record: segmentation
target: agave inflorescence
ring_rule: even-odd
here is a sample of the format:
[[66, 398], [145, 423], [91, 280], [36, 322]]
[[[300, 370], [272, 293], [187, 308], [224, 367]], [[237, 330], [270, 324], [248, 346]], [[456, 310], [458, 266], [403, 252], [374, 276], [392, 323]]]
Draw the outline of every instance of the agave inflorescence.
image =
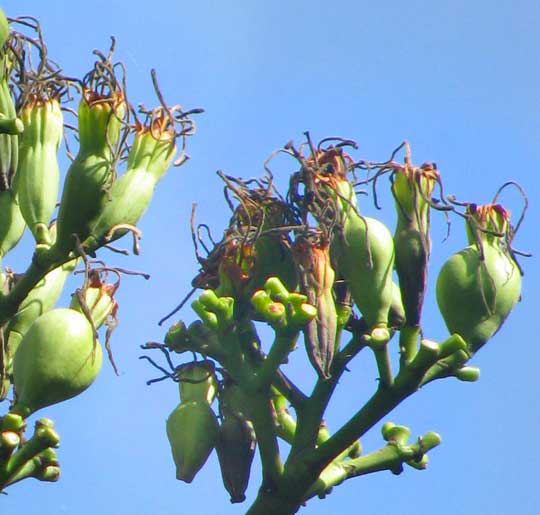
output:
[[[476, 381], [480, 371], [467, 363], [484, 343], [496, 333], [520, 297], [521, 274], [511, 243], [517, 228], [510, 223], [508, 211], [497, 204], [498, 193], [490, 205], [480, 206], [443, 196], [441, 174], [433, 161], [414, 166], [408, 144], [402, 143], [387, 162], [354, 161], [351, 154], [356, 144], [350, 140], [329, 137], [316, 146], [306, 132], [306, 141], [297, 148], [291, 142], [272, 155], [285, 154], [294, 158], [298, 167], [292, 172], [286, 196], [279, 193], [266, 161], [264, 178], [244, 180], [218, 172], [225, 183], [225, 197], [233, 213], [220, 241], [214, 242], [205, 223], [192, 229], [201, 268], [191, 285], [203, 291], [191, 305], [199, 319], [189, 325], [178, 321], [167, 333], [164, 344], [150, 343], [144, 348], [160, 348], [175, 371], [164, 376], [178, 379], [178, 371], [168, 354], [196, 353], [210, 361], [218, 382], [219, 430], [206, 401], [191, 401], [192, 407], [176, 408], [167, 423], [170, 440], [177, 469], [179, 479], [191, 481], [216, 444], [224, 485], [234, 503], [244, 501], [256, 441], [259, 447], [263, 483], [249, 513], [293, 513], [312, 496], [323, 497], [344, 480], [378, 470], [401, 473], [405, 465], [422, 471], [428, 464], [427, 452], [440, 443], [439, 435], [430, 431], [411, 444], [409, 428], [389, 422], [381, 428], [385, 446], [363, 456], [359, 438], [418, 388], [434, 380], [451, 376], [463, 381]], [[439, 307], [450, 334], [440, 343], [425, 337], [422, 331], [422, 310], [426, 293], [431, 245], [430, 226], [433, 209], [465, 217], [470, 245], [447, 260], [439, 274], [436, 291]], [[323, 418], [339, 382], [355, 357], [366, 347], [373, 349], [379, 377], [378, 386], [372, 398], [354, 410], [350, 419], [333, 434]], [[375, 187], [383, 174], [389, 174], [397, 221], [393, 236], [380, 220], [364, 214], [355, 189], [360, 182]], [[312, 393], [304, 393], [288, 375], [299, 356], [305, 356], [316, 374]], [[399, 332], [399, 373], [393, 373], [391, 362], [392, 338]], [[257, 335], [259, 322], [268, 323], [275, 339], [269, 346]], [[285, 462], [277, 440], [282, 439], [291, 448]], [[188, 430], [205, 433], [198, 448]], [[297, 339], [303, 332], [306, 352], [297, 349]], [[396, 162], [397, 152], [405, 149], [404, 163]], [[356, 178], [362, 169], [369, 174], [362, 182]], [[209, 249], [202, 237], [205, 233], [213, 244]], [[200, 246], [209, 251], [205, 257], [198, 253]]]

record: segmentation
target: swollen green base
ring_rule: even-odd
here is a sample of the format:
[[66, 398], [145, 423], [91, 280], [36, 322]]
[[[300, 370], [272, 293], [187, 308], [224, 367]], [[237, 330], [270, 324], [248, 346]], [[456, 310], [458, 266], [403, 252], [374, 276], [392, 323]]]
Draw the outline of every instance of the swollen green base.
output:
[[80, 313], [70, 309], [61, 308], [50, 311], [38, 318], [30, 327], [21, 342], [14, 357], [13, 366], [14, 383], [18, 412], [25, 408], [31, 413], [44, 407], [64, 401], [79, 394], [90, 386], [98, 375], [102, 362], [102, 351], [99, 343], [94, 344], [93, 330], [87, 319]]
[[521, 285], [521, 274], [513, 259], [492, 245], [483, 245], [484, 261], [475, 245], [471, 245], [450, 257], [442, 267], [437, 280], [436, 291], [438, 304], [450, 334], [458, 333], [469, 345], [474, 352], [497, 332], [520, 297]]

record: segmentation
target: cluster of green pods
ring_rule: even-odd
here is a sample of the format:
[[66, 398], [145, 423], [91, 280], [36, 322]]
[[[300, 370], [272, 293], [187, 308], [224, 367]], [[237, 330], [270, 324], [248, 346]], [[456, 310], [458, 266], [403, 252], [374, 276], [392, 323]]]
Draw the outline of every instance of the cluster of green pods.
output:
[[[179, 366], [175, 373], [175, 378], [179, 381], [180, 403], [171, 413], [166, 422], [166, 430], [176, 470], [176, 478], [187, 483], [192, 482], [196, 475], [204, 465], [212, 451], [216, 449], [220, 465], [224, 485], [231, 497], [231, 503], [243, 502], [248, 484], [251, 466], [256, 445], [256, 439], [252, 424], [243, 412], [243, 407], [239, 412], [238, 390], [233, 386], [219, 387], [213, 362], [209, 361], [198, 361]], [[220, 423], [211, 406], [220, 388], [219, 393]]]
[[[294, 484], [296, 470], [306, 483], [295, 493], [302, 502], [316, 495], [323, 497], [336, 485], [351, 477], [383, 469], [399, 474], [405, 464], [420, 470], [427, 467], [427, 452], [440, 443], [439, 434], [430, 432], [410, 444], [410, 429], [390, 423], [383, 425], [384, 448], [363, 455], [359, 438], [405, 398], [433, 380], [451, 376], [470, 383], [479, 379], [479, 368], [467, 365], [470, 359], [498, 331], [520, 298], [522, 274], [511, 245], [516, 230], [505, 207], [496, 202], [503, 186], [489, 205], [458, 202], [454, 196], [443, 197], [441, 176], [435, 162], [413, 165], [407, 143], [404, 163], [394, 161], [397, 150], [387, 162], [354, 161], [343, 149], [352, 142], [330, 137], [316, 147], [308, 140], [297, 150], [291, 142], [279, 151], [294, 157], [301, 167], [292, 174], [287, 195], [280, 195], [269, 174], [262, 179], [245, 181], [221, 174], [232, 216], [221, 240], [199, 260], [201, 267], [191, 286], [204, 291], [190, 304], [199, 319], [189, 325], [179, 321], [168, 330], [162, 351], [199, 354], [205, 361], [195, 363], [199, 376], [191, 376], [191, 368], [176, 370], [173, 376], [181, 381], [181, 402], [166, 422], [178, 479], [190, 482], [216, 447], [224, 484], [234, 503], [244, 501], [256, 443], [263, 468], [261, 492], [278, 491], [286, 499], [289, 479]], [[423, 337], [422, 317], [431, 253], [431, 216], [438, 211], [465, 219], [469, 245], [446, 260], [436, 278], [436, 294], [439, 310], [450, 334], [441, 344]], [[376, 394], [332, 435], [323, 419], [334, 391], [352, 360], [366, 347], [373, 351], [379, 377]], [[388, 192], [394, 200], [396, 222], [393, 234], [380, 219], [364, 215], [355, 190], [358, 170], [376, 171], [363, 182], [377, 188], [384, 173], [390, 176]], [[316, 381], [310, 395], [303, 392], [289, 377], [289, 362], [301, 354], [311, 366]], [[218, 389], [219, 417], [210, 408], [216, 389], [208, 383], [208, 360], [223, 378]], [[394, 374], [391, 352], [392, 338], [398, 334], [399, 371]], [[271, 327], [273, 342], [263, 342], [256, 331], [261, 321]], [[204, 223], [192, 232], [196, 245], [205, 246], [201, 234], [210, 232]], [[286, 461], [282, 462], [279, 438], [291, 448]], [[190, 379], [196, 377], [201, 391], [194, 396]], [[305, 351], [298, 351], [297, 340], [303, 335]], [[341, 340], [346, 332], [350, 338], [343, 346]]]
[[[108, 55], [95, 50], [96, 61], [90, 71], [81, 79], [67, 76], [56, 62], [50, 59], [39, 22], [31, 17], [7, 18], [0, 8], [0, 401], [11, 400], [9, 413], [0, 419], [0, 489], [30, 476], [47, 482], [58, 479], [59, 470], [54, 449], [59, 444], [51, 421], [42, 418], [33, 438], [25, 438], [26, 418], [38, 411], [79, 395], [93, 384], [103, 364], [103, 350], [98, 338], [100, 326], [107, 325], [104, 347], [116, 371], [109, 345], [109, 336], [116, 323], [116, 302], [113, 297], [118, 284], [102, 284], [102, 276], [112, 272], [119, 276], [123, 270], [107, 266], [102, 260], [98, 269], [88, 257], [130, 231], [139, 239], [138, 223], [151, 201], [156, 185], [172, 164], [179, 165], [186, 160], [177, 159], [177, 142], [181, 137], [183, 158], [186, 138], [195, 131], [190, 115], [200, 109], [185, 113], [179, 105], [170, 107], [165, 104], [153, 71], [151, 76], [160, 106], [150, 110], [141, 105], [137, 112], [127, 100], [125, 69], [122, 63], [112, 61], [115, 45], [114, 37]], [[34, 250], [25, 273], [15, 273], [8, 261], [27, 228], [34, 241]], [[70, 307], [58, 307], [57, 303], [69, 277], [82, 262], [85, 266], [83, 287], [74, 292]], [[62, 185], [59, 154], [64, 148], [70, 161]], [[185, 403], [201, 404], [193, 399]]]
[[[470, 245], [450, 258], [438, 274], [436, 290], [439, 309], [451, 335], [458, 334], [468, 345], [467, 355], [455, 356], [450, 374], [460, 378], [460, 368], [500, 327], [520, 297], [521, 273], [510, 247], [510, 237], [514, 234], [507, 211], [500, 205], [479, 206], [449, 201], [454, 197], [432, 199], [437, 187], [442, 191], [441, 177], [435, 163], [427, 162], [418, 167], [412, 163], [408, 144], [403, 165], [391, 159], [383, 163], [354, 162], [343, 148], [351, 143], [347, 140], [315, 148], [308, 137], [306, 145], [311, 151], [307, 158], [289, 143], [282, 151], [295, 157], [301, 165], [298, 172], [293, 173], [287, 197], [276, 196], [271, 180], [259, 181], [254, 189], [239, 179], [223, 176], [228, 192], [239, 201], [223, 237], [201, 264], [201, 271], [192, 283], [195, 288], [212, 288], [217, 298], [234, 298], [233, 318], [248, 326], [252, 320], [268, 322], [277, 333], [283, 332], [287, 299], [292, 295], [304, 296], [302, 301], [313, 306], [317, 314], [299, 329], [303, 333], [307, 357], [321, 381], [331, 379], [334, 357], [340, 352], [340, 336], [347, 330], [358, 336], [374, 350], [383, 386], [392, 382], [387, 343], [398, 332], [402, 367], [414, 361], [420, 345], [422, 310], [427, 287], [429, 261], [431, 253], [430, 218], [434, 209], [458, 213], [466, 218]], [[394, 234], [378, 219], [361, 214], [352, 174], [359, 168], [377, 170], [374, 181], [387, 172], [390, 176], [390, 190], [395, 202], [396, 224]], [[212, 353], [218, 360], [228, 353], [215, 335], [209, 340], [188, 336], [193, 328], [180, 327], [181, 344], [177, 338], [171, 348]], [[268, 278], [281, 279], [283, 293], [267, 290]], [[207, 318], [216, 316], [199, 307], [196, 311], [207, 327]], [[295, 347], [286, 343], [282, 362]], [[260, 344], [255, 336], [252, 347], [259, 350]]]

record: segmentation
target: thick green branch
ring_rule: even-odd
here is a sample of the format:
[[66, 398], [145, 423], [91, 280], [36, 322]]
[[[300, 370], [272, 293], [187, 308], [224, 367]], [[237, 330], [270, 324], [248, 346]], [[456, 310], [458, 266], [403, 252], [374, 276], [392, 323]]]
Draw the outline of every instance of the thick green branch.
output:
[[320, 427], [324, 413], [332, 395], [347, 365], [366, 345], [360, 338], [354, 336], [341, 352], [336, 355], [331, 370], [331, 378], [324, 380], [318, 380], [313, 390], [311, 395], [304, 404], [302, 410], [297, 411], [298, 419], [298, 423], [294, 441], [289, 458], [288, 463], [294, 460], [297, 455], [301, 454], [307, 450], [314, 448], [317, 442]]
[[302, 410], [308, 398], [281, 370], [278, 370], [274, 379], [274, 386], [279, 390], [282, 395], [284, 395], [296, 411]]
[[329, 489], [342, 483], [347, 479], [385, 470], [398, 474], [402, 472], [404, 463], [409, 463], [417, 469], [418, 464], [424, 457], [425, 453], [439, 444], [441, 440], [439, 435], [435, 433], [428, 433], [411, 445], [407, 445], [394, 442], [390, 442], [384, 447], [371, 453], [349, 460], [339, 462], [335, 461], [325, 468], [310, 489], [306, 497], [308, 499], [316, 495], [325, 495]]
[[285, 362], [288, 355], [293, 349], [296, 343], [298, 333], [291, 334], [276, 332], [275, 339], [271, 347], [269, 352], [257, 372], [256, 387], [258, 389], [267, 389], [274, 380], [277, 371], [281, 364]]
[[380, 387], [362, 408], [341, 428], [328, 440], [312, 451], [305, 457], [306, 463], [310, 467], [321, 470], [325, 467], [371, 428], [405, 399], [418, 389], [426, 372], [436, 361], [439, 355], [439, 348], [435, 343], [424, 340], [414, 360], [396, 376], [395, 380], [391, 387], [387, 388]]

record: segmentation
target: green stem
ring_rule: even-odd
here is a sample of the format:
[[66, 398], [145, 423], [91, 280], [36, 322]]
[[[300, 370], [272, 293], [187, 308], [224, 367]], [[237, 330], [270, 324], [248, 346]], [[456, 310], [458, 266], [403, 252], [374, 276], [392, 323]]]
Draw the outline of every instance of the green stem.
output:
[[251, 371], [251, 368], [247, 362], [245, 354], [242, 352], [241, 345], [238, 333], [238, 328], [232, 324], [226, 331], [220, 332], [219, 339], [223, 344], [223, 349], [225, 353], [223, 360], [227, 370], [238, 384], [244, 385], [248, 385], [252, 383], [254, 375]]
[[294, 442], [287, 463], [294, 463], [297, 456], [301, 455], [307, 450], [313, 449], [317, 443], [320, 428], [324, 413], [332, 395], [347, 365], [367, 344], [359, 337], [355, 335], [345, 347], [342, 351], [337, 354], [334, 359], [331, 370], [331, 378], [324, 380], [318, 379], [310, 397], [307, 400], [300, 411], [297, 410], [297, 428]]
[[289, 402], [296, 411], [302, 410], [308, 398], [282, 371], [278, 369], [273, 384], [279, 391]]
[[12, 474], [5, 478], [2, 476], [0, 479], [0, 492], [6, 487], [29, 477], [34, 477], [39, 467], [39, 463], [34, 457], [22, 465]]
[[34, 256], [32, 262], [24, 274], [7, 295], [0, 295], [0, 327], [7, 323], [17, 312], [21, 303], [35, 286], [47, 273], [69, 261], [72, 258], [68, 257], [61, 261], [49, 262], [42, 264], [37, 261]]
[[341, 453], [351, 446], [356, 440], [362, 436], [393, 409], [419, 388], [426, 372], [436, 361], [438, 357], [438, 346], [432, 342], [424, 340], [415, 358], [407, 368], [401, 370], [390, 387], [386, 388], [380, 387], [362, 408], [328, 440], [310, 452], [305, 458], [305, 464], [310, 468], [322, 470]]
[[299, 333], [291, 334], [292, 335], [276, 332], [275, 339], [271, 347], [269, 352], [264, 360], [257, 373], [256, 386], [257, 389], [265, 389], [271, 384], [275, 377], [277, 369], [285, 362], [288, 355], [293, 349], [295, 345]]
[[466, 363], [472, 355], [463, 350], [458, 350], [453, 354], [445, 358], [438, 361], [428, 369], [421, 383], [421, 387], [432, 381], [454, 375], [455, 371]]
[[12, 478], [22, 476], [26, 477], [32, 474], [36, 467], [33, 458], [49, 447], [50, 442], [42, 438], [39, 438], [35, 435], [15, 452], [7, 462], [3, 463], [0, 467], [0, 487], [12, 482]]
[[387, 445], [376, 451], [357, 458], [339, 463], [333, 462], [326, 468], [322, 472], [319, 477], [309, 490], [306, 499], [312, 498], [317, 495], [324, 495], [329, 489], [342, 483], [347, 479], [384, 470], [397, 471], [403, 463], [403, 456], [396, 445]]
[[393, 375], [390, 360], [388, 348], [388, 344], [386, 342], [384, 345], [375, 347], [373, 349], [376, 361], [379, 374], [379, 384], [381, 388], [388, 388], [392, 385], [393, 381]]
[[246, 515], [293, 515], [298, 512], [303, 502], [300, 500], [291, 497], [285, 494], [268, 491], [261, 488], [253, 504], [246, 513]]
[[246, 397], [249, 403], [249, 414], [254, 427], [257, 438], [263, 473], [262, 488], [273, 491], [276, 490], [281, 482], [283, 471], [283, 466], [280, 455], [275, 429], [275, 425], [269, 392], [267, 393], [248, 391]]
[[420, 326], [411, 327], [405, 326], [400, 329], [400, 336], [399, 340], [400, 352], [400, 367], [402, 368], [412, 361], [416, 354], [418, 338], [420, 334]]

